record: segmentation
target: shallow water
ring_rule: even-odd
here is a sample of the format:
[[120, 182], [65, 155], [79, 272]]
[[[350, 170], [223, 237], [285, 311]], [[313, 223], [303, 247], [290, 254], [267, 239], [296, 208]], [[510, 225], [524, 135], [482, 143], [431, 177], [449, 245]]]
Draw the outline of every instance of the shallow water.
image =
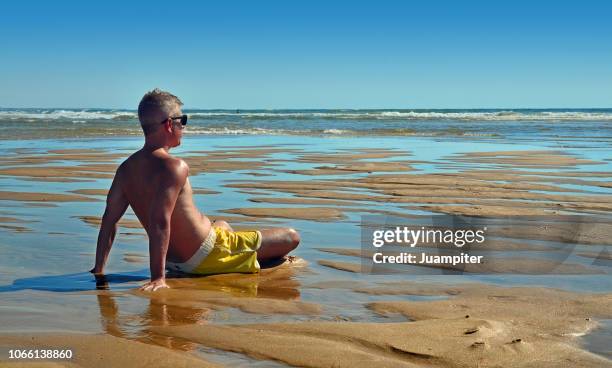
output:
[[612, 320], [601, 320], [599, 326], [584, 338], [584, 344], [586, 349], [600, 355], [607, 357], [608, 359], [612, 359], [612, 349], [610, 343], [612, 340]]
[[[582, 292], [612, 292], [611, 261], [602, 260], [597, 265], [591, 259], [573, 255], [573, 261], [601, 270], [603, 274], [587, 275], [400, 275], [373, 275], [346, 272], [318, 265], [318, 260], [360, 263], [355, 258], [317, 251], [317, 247], [360, 248], [360, 217], [372, 210], [383, 210], [422, 215], [428, 211], [403, 208], [409, 203], [358, 202], [359, 212], [344, 212], [348, 216], [342, 221], [318, 222], [302, 220], [276, 219], [272, 226], [292, 226], [300, 231], [303, 241], [294, 254], [309, 263], [272, 280], [228, 281], [197, 278], [177, 286], [220, 292], [233, 297], [257, 297], [317, 304], [323, 308], [320, 314], [250, 313], [235, 307], [212, 310], [197, 304], [190, 306], [171, 304], [153, 300], [132, 291], [148, 278], [147, 256], [148, 242], [142, 230], [121, 228], [109, 260], [107, 280], [97, 281], [86, 271], [92, 267], [98, 228], [80, 220], [78, 216], [100, 216], [104, 210], [104, 196], [93, 202], [59, 202], [53, 207], [28, 207], [22, 201], [0, 200], [0, 216], [15, 217], [25, 221], [13, 224], [25, 227], [26, 231], [12, 231], [3, 227], [0, 233], [0, 323], [4, 332], [31, 331], [70, 331], [103, 332], [185, 350], [196, 350], [203, 355], [234, 365], [248, 365], [253, 362], [244, 357], [199, 347], [155, 335], [149, 329], [156, 325], [192, 323], [251, 323], [285, 321], [333, 320], [401, 322], [405, 317], [382, 317], [363, 306], [367, 303], [379, 300], [425, 300], [432, 297], [373, 295], [354, 292], [354, 287], [401, 280], [448, 283], [481, 282], [502, 285], [543, 286]], [[409, 155], [400, 155], [391, 160], [409, 160], [417, 173], [457, 172], [458, 168], [448, 169], [449, 157], [468, 152], [531, 150], [559, 150], [601, 163], [594, 165], [578, 165], [567, 170], [612, 172], [609, 143], [580, 141], [580, 148], [573, 139], [569, 144], [560, 141], [531, 139], [517, 140], [437, 137], [325, 137], [262, 135], [254, 136], [192, 136], [185, 137], [181, 147], [172, 152], [179, 157], [198, 150], [227, 151], [229, 146], [272, 146], [296, 152], [271, 153], [264, 158], [264, 166], [251, 169], [201, 173], [191, 177], [192, 186], [222, 192], [218, 194], [194, 196], [195, 204], [207, 215], [224, 216], [223, 210], [241, 207], [289, 207], [282, 204], [249, 202], [249, 198], [261, 196], [242, 192], [225, 184], [263, 180], [315, 180], [360, 178], [368, 174], [310, 176], [282, 172], [286, 170], [309, 169], [329, 164], [296, 162], [296, 158], [307, 153], [330, 154], [367, 148], [410, 151]], [[6, 159], [40, 155], [55, 149], [100, 149], [127, 154], [140, 148], [143, 139], [134, 137], [121, 138], [4, 140], [0, 152]], [[109, 188], [111, 179], [94, 179], [90, 182], [55, 182], [33, 181], [14, 176], [0, 176], [0, 191], [63, 193], [79, 189]], [[592, 335], [586, 346], [597, 352], [610, 342], [610, 323], [603, 323], [602, 329]], [[582, 185], [565, 185], [570, 189], [580, 189], [601, 194], [612, 194], [611, 188]], [[463, 162], [460, 169], [495, 167], [500, 165]], [[317, 287], [320, 282], [343, 280], [350, 282], [337, 287]], [[136, 253], [144, 256], [140, 262], [125, 261], [125, 253]], [[79, 162], [69, 161], [52, 165], [75, 165]], [[555, 171], [560, 169], [543, 167], [532, 170]], [[584, 180], [604, 181], [608, 179], [584, 177]], [[275, 198], [289, 196], [268, 191]], [[573, 253], [591, 248], [578, 246]], [[609, 219], [610, 214], [601, 213], [597, 215]], [[267, 176], [252, 176], [253, 171]], [[135, 218], [129, 210], [127, 217]]]

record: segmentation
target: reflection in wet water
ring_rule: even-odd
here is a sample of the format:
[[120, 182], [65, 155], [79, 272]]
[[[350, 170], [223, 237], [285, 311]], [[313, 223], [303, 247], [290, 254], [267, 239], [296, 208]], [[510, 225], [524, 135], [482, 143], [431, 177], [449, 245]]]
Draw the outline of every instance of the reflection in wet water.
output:
[[[234, 323], [240, 323], [240, 319], [231, 320], [232, 313], [225, 310], [234, 305], [240, 307], [245, 299], [250, 303], [270, 303], [270, 314], [276, 313], [275, 304], [269, 300], [298, 301], [300, 297], [300, 283], [296, 279], [296, 272], [301, 268], [286, 264], [281, 264], [274, 268], [263, 269], [260, 274], [247, 275], [231, 274], [202, 277], [181, 277], [169, 278], [167, 282], [171, 288], [153, 293], [142, 292], [138, 290], [122, 291], [113, 291], [117, 278], [101, 275], [95, 277], [97, 291], [96, 296], [100, 314], [101, 328], [107, 333], [113, 336], [132, 339], [147, 343], [151, 343], [168, 348], [189, 351], [197, 350], [197, 345], [184, 339], [160, 335], [153, 332], [153, 327], [185, 325], [201, 325], [204, 329], [213, 314]], [[134, 298], [147, 300], [146, 309], [132, 312]]]

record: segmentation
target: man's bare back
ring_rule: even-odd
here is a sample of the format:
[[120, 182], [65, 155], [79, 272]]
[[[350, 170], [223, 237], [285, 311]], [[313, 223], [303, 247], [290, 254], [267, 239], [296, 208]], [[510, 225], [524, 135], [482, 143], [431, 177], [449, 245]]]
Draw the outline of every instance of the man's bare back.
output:
[[[211, 221], [196, 208], [193, 202], [193, 192], [188, 178], [189, 168], [184, 161], [169, 154], [170, 149], [180, 145], [183, 130], [187, 122], [187, 116], [182, 114], [180, 100], [175, 96], [159, 90], [154, 90], [144, 95], [139, 107], [138, 114], [145, 136], [145, 143], [143, 148], [133, 154], [119, 166], [108, 194], [106, 207], [102, 220], [98, 237], [95, 266], [91, 271], [95, 274], [102, 274], [117, 231], [117, 224], [129, 205], [133, 210], [146, 231], [149, 239], [149, 246], [151, 281], [143, 286], [144, 290], [154, 291], [167, 286], [165, 282], [165, 271], [166, 261], [180, 264], [190, 260], [200, 249], [212, 230]], [[274, 260], [284, 256], [298, 246], [300, 240], [299, 235], [295, 230], [287, 228], [275, 228], [258, 231], [259, 242], [256, 254], [258, 261]], [[233, 238], [241, 233], [233, 233], [231, 226], [224, 221], [215, 221], [215, 227], [232, 233]]]
[[[181, 178], [184, 170], [188, 171], [187, 165], [184, 161], [173, 157], [163, 150], [159, 150], [151, 152], [142, 149], [131, 156], [122, 164], [117, 172], [120, 186], [127, 200], [140, 222], [148, 233], [152, 232], [154, 229], [149, 230], [151, 205], [155, 203], [160, 190], [163, 191], [160, 181], [170, 178]], [[167, 256], [167, 260], [178, 263], [185, 262], [194, 254], [211, 229], [211, 221], [198, 210], [194, 204], [192, 196], [193, 192], [188, 177], [186, 177], [178, 194], [170, 219], [170, 238]]]

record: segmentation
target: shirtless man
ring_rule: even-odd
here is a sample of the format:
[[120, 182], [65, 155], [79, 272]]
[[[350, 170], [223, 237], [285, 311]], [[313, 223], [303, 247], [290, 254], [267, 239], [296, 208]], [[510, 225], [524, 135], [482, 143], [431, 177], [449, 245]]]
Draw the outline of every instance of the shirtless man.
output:
[[165, 268], [193, 274], [206, 274], [232, 272], [258, 272], [260, 261], [269, 261], [281, 258], [297, 247], [300, 240], [299, 234], [291, 228], [277, 228], [258, 231], [235, 232], [226, 221], [211, 222], [208, 217], [198, 211], [193, 202], [191, 186], [188, 177], [189, 167], [184, 161], [169, 154], [170, 149], [180, 145], [187, 118], [181, 111], [182, 102], [170, 93], [156, 89], [145, 94], [139, 105], [138, 116], [145, 135], [144, 147], [130, 156], [118, 168], [108, 194], [106, 207], [102, 220], [97, 243], [95, 266], [90, 272], [102, 275], [117, 229], [117, 224], [129, 205], [148, 234], [151, 280], [143, 286], [142, 290], [153, 291], [167, 287], [165, 280]]

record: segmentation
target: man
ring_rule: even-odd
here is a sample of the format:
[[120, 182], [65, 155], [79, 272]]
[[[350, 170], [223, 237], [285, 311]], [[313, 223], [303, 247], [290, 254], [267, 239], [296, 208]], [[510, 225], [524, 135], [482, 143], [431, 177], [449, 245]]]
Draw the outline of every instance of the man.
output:
[[156, 89], [145, 94], [139, 105], [138, 115], [145, 137], [144, 147], [133, 154], [119, 166], [108, 194], [106, 207], [102, 220], [98, 238], [95, 265], [91, 272], [98, 275], [102, 274], [117, 230], [117, 224], [129, 205], [148, 234], [151, 280], [143, 286], [142, 290], [153, 291], [167, 287], [165, 280], [165, 267], [177, 271], [194, 274], [206, 274], [236, 272], [258, 272], [260, 261], [270, 261], [281, 258], [297, 247], [300, 240], [297, 231], [287, 228], [278, 228], [255, 231], [234, 232], [230, 225], [224, 221], [211, 222], [208, 217], [198, 211], [193, 202], [191, 186], [188, 177], [189, 167], [184, 161], [169, 154], [170, 149], [180, 145], [187, 118], [181, 111], [182, 102], [170, 93]]

